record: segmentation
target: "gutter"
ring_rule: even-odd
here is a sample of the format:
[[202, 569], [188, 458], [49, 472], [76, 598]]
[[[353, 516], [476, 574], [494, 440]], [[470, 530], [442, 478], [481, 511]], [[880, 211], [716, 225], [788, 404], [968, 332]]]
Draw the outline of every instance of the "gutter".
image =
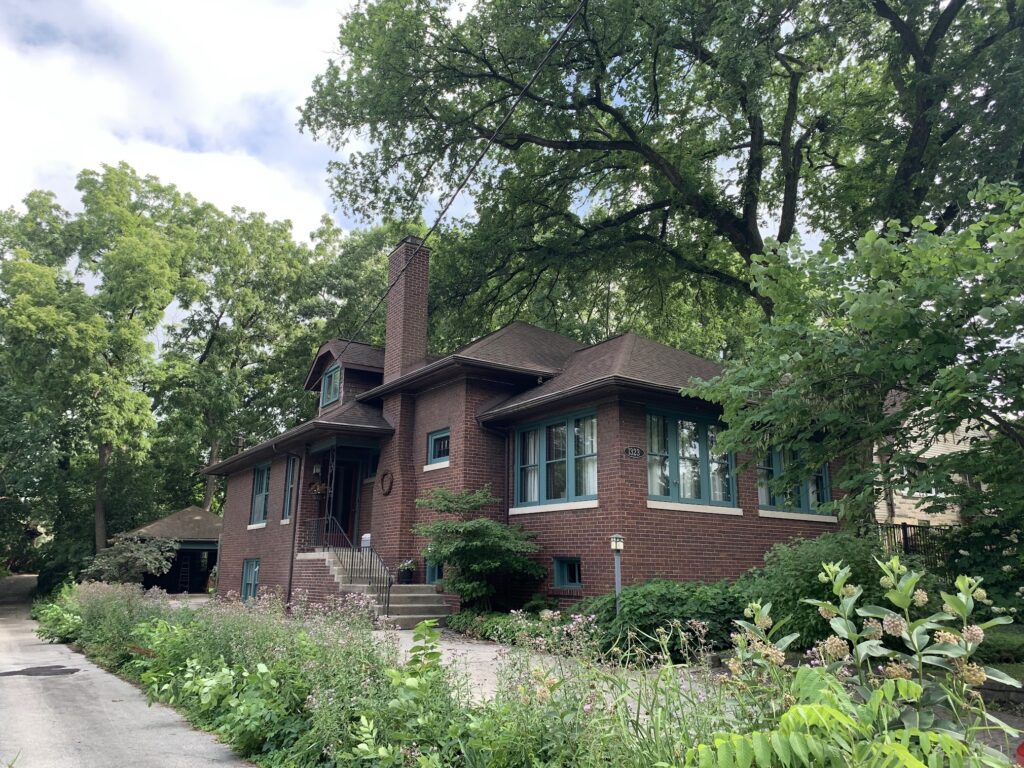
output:
[[502, 371], [524, 375], [548, 378], [555, 376], [559, 372], [548, 369], [540, 369], [501, 364], [473, 358], [456, 355], [450, 355], [397, 378], [387, 383], [362, 393], [356, 397], [356, 401], [365, 402], [376, 399], [392, 392], [400, 390], [404, 387], [430, 375], [450, 367], [474, 367]]

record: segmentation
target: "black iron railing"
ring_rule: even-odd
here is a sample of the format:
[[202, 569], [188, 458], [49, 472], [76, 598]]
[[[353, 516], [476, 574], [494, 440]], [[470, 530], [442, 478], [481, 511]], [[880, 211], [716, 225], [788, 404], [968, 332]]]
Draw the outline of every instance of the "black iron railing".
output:
[[393, 581], [391, 573], [380, 556], [371, 546], [363, 547], [355, 547], [344, 530], [335, 518], [329, 516], [313, 519], [312, 545], [330, 551], [347, 575], [348, 584], [354, 584], [358, 580], [365, 580], [368, 592], [374, 597], [384, 617], [389, 615], [390, 603], [390, 594]]
[[878, 523], [877, 529], [884, 548], [891, 554], [900, 553], [919, 556], [931, 569], [941, 570], [946, 567], [948, 554], [945, 533], [953, 526], [930, 526], [905, 523]]

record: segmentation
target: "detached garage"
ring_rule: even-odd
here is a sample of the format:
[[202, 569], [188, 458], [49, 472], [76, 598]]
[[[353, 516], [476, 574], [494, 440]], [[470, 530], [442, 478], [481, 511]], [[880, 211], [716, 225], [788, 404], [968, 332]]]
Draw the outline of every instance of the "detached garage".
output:
[[190, 506], [127, 533], [132, 536], [177, 540], [179, 546], [169, 571], [162, 576], [146, 575], [143, 582], [144, 588], [159, 587], [170, 593], [206, 593], [210, 575], [216, 565], [223, 518], [199, 507]]

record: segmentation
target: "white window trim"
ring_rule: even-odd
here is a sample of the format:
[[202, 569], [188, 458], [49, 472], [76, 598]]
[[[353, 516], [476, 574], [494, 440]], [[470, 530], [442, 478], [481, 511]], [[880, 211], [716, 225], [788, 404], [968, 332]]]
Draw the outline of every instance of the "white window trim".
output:
[[252, 524], [247, 525], [247, 530], [261, 529], [266, 527], [266, 521], [258, 523]]
[[743, 512], [742, 508], [738, 507], [711, 505], [683, 502], [677, 502], [654, 500], [647, 500], [647, 508], [651, 509], [690, 512], [735, 516], [742, 516]]
[[777, 519], [797, 520], [813, 522], [828, 523], [838, 522], [838, 518], [833, 515], [826, 515], [810, 513], [792, 512], [758, 509], [758, 517]]
[[450, 465], [450, 459], [448, 460], [440, 461], [424, 465], [423, 468], [423, 472], [433, 471], [439, 469], [448, 468]]
[[600, 507], [597, 499], [592, 499], [572, 502], [563, 502], [539, 505], [534, 505], [510, 508], [509, 515], [519, 515], [548, 512], [580, 510], [585, 509], [595, 509]]

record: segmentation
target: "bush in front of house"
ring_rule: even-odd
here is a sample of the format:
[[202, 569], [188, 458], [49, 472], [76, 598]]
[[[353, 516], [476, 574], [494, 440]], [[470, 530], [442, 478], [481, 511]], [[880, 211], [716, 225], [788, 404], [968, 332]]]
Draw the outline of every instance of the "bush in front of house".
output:
[[514, 584], [520, 588], [534, 585], [545, 577], [544, 568], [529, 557], [540, 549], [532, 540], [532, 536], [523, 530], [488, 518], [473, 516], [481, 509], [501, 502], [486, 487], [473, 491], [453, 492], [443, 488], [434, 489], [416, 501], [417, 507], [437, 510], [442, 517], [434, 522], [417, 525], [414, 532], [430, 540], [423, 554], [428, 563], [445, 565], [444, 588], [460, 596], [461, 604], [469, 608], [488, 610], [492, 608], [500, 587], [508, 594]]
[[[713, 648], [720, 649], [728, 646], [734, 618], [741, 612], [744, 602], [741, 594], [732, 583], [725, 581], [711, 583], [654, 580], [624, 588], [621, 593], [621, 610], [617, 617], [615, 595], [610, 594], [582, 601], [573, 612], [595, 616], [599, 640], [604, 651], [644, 649], [654, 654], [660, 651], [659, 635], [675, 626], [702, 625], [703, 642]], [[675, 660], [681, 660], [689, 654], [688, 634], [673, 632], [669, 650]]]
[[979, 646], [976, 656], [979, 660], [991, 664], [1024, 664], [1024, 626], [1016, 624], [1001, 626], [996, 626], [986, 631], [984, 643]]
[[[828, 634], [829, 626], [821, 621], [816, 609], [804, 599], [823, 599], [829, 588], [818, 579], [822, 562], [841, 562], [848, 564], [854, 574], [871, 574], [876, 572], [876, 561], [889, 559], [878, 538], [873, 536], [859, 536], [849, 532], [836, 532], [774, 545], [765, 555], [763, 567], [749, 571], [737, 581], [737, 587], [746, 600], [772, 604], [772, 614], [779, 620], [787, 618], [787, 631], [800, 633], [795, 647], [808, 648]], [[864, 591], [865, 599], [876, 603], [882, 601], [889, 588], [883, 585], [880, 578], [872, 578], [858, 584]], [[943, 579], [927, 574], [922, 579], [922, 587], [934, 595], [941, 588], [948, 588]], [[910, 566], [915, 564], [912, 558], [905, 558]]]

